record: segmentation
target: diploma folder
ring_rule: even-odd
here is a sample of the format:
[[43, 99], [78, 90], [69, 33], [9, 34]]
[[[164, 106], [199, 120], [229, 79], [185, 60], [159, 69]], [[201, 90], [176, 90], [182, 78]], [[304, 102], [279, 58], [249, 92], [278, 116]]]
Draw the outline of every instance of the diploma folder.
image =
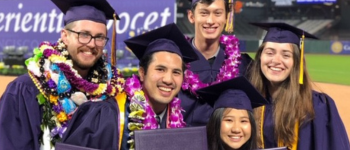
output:
[[190, 127], [171, 129], [166, 129], [144, 130], [135, 130], [135, 150], [208, 150], [207, 141], [206, 126], [202, 126], [200, 127]]
[[277, 148], [273, 148], [261, 149], [255, 149], [258, 150], [288, 150], [287, 147], [275, 147]]
[[56, 143], [55, 146], [55, 150], [100, 150], [98, 149], [91, 148], [79, 146], [63, 143]]

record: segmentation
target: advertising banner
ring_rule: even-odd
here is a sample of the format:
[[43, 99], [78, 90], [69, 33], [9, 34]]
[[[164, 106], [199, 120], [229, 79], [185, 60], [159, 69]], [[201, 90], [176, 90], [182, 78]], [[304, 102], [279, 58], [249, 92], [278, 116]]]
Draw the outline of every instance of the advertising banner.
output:
[[345, 55], [350, 55], [350, 41], [333, 41], [331, 42], [330, 53], [333, 54], [338, 54], [342, 55], [347, 54]]
[[[63, 27], [63, 13], [49, 0], [0, 0], [0, 52], [6, 46], [28, 46], [30, 52], [34, 48], [39, 46], [42, 41], [56, 42], [60, 36], [60, 32]], [[176, 11], [175, 0], [108, 0], [111, 5], [118, 14], [121, 20], [117, 22], [117, 49], [124, 50], [124, 57], [120, 60], [122, 64], [124, 59], [128, 59], [127, 62], [132, 61], [135, 57], [128, 58], [131, 54], [127, 51], [123, 42], [126, 39], [142, 33], [170, 23], [175, 22]], [[112, 29], [113, 21], [111, 20], [106, 24], [109, 31], [108, 36], [111, 40], [112, 34]], [[110, 52], [111, 43], [110, 40], [105, 48]]]

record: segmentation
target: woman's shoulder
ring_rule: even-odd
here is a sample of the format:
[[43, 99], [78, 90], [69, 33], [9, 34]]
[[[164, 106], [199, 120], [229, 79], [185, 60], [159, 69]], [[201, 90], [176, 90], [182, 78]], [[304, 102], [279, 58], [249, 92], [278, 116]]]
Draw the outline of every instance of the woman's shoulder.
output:
[[330, 103], [334, 103], [334, 101], [328, 94], [321, 92], [320, 92], [313, 90], [312, 93], [312, 97], [314, 105], [320, 105]]
[[339, 117], [339, 114], [336, 105], [335, 101], [327, 94], [325, 93], [315, 91], [314, 90], [312, 94], [313, 100], [313, 105], [316, 117], [317, 116], [322, 116], [327, 118], [330, 116], [335, 116]]

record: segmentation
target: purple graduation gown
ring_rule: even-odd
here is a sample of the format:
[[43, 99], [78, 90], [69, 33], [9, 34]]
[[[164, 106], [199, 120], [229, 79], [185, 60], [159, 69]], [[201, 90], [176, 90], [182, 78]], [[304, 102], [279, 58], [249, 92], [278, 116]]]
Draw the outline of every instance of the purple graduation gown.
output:
[[0, 150], [39, 150], [40, 148], [39, 138], [41, 137], [42, 133], [40, 126], [42, 118], [42, 109], [39, 105], [36, 97], [39, 93], [39, 91], [27, 73], [17, 78], [8, 85], [0, 100]]
[[[178, 96], [181, 100], [181, 105], [185, 112], [183, 112], [184, 120], [188, 126], [205, 126], [209, 120], [213, 110], [212, 106], [205, 102], [197, 99], [187, 91], [181, 90]], [[204, 58], [204, 57], [198, 50], [194, 51], [197, 53], [199, 60], [190, 63], [190, 70], [199, 75], [199, 79], [204, 83], [210, 83], [216, 80], [216, 77], [219, 72], [222, 65], [225, 59], [224, 49], [224, 45], [221, 45], [219, 52], [212, 65], [210, 65], [208, 60]], [[247, 76], [247, 69], [249, 65], [252, 61], [251, 57], [247, 54], [241, 54], [241, 63], [239, 66], [239, 70], [240, 76]]]
[[[42, 136], [42, 132], [40, 128], [42, 117], [42, 108], [38, 103], [36, 97], [39, 93], [39, 91], [27, 73], [17, 78], [8, 85], [6, 90], [0, 100], [0, 150], [39, 150], [41, 145], [39, 140]], [[100, 103], [96, 103], [95, 107], [88, 107], [92, 102], [81, 105], [86, 107], [81, 111], [76, 111], [80, 113], [73, 115], [73, 120], [77, 120], [74, 125], [70, 126], [64, 134], [63, 140], [70, 144], [74, 144], [74, 142], [86, 144], [86, 145], [94, 148], [95, 147], [106, 149], [105, 145], [117, 145], [119, 137], [117, 136], [118, 126], [117, 116], [117, 107], [110, 104], [108, 99], [106, 102]], [[77, 128], [78, 126], [81, 132], [73, 132], [73, 129]], [[82, 115], [80, 112], [85, 112], [89, 115]], [[69, 136], [65, 136], [68, 131]], [[67, 123], [70, 124], [71, 120]]]
[[[63, 136], [62, 143], [73, 145], [98, 149], [109, 150], [118, 150], [119, 136], [119, 112], [118, 105], [114, 99], [110, 98], [108, 100], [100, 102], [87, 102], [80, 106], [69, 123], [67, 130]], [[122, 150], [128, 150], [130, 146], [126, 143], [129, 139], [128, 120], [127, 118], [130, 112], [129, 106], [129, 100], [127, 100], [126, 104], [125, 102], [126, 108], [125, 116], [124, 129], [121, 147]], [[160, 126], [162, 128], [166, 128], [166, 115], [164, 115]]]
[[[299, 132], [298, 146], [298, 150], [350, 150], [349, 140], [343, 123], [340, 117], [335, 104], [334, 100], [326, 94], [313, 91], [313, 105], [315, 112], [315, 117], [312, 121], [305, 124], [300, 127]], [[268, 104], [265, 108], [264, 129], [264, 140], [265, 148], [277, 147], [277, 142], [274, 137], [272, 104]]]
[[62, 138], [62, 143], [84, 147], [99, 149], [108, 150], [118, 150], [119, 132], [119, 123], [118, 119], [119, 109], [114, 97], [110, 97], [104, 101], [98, 102], [87, 102], [81, 105], [74, 114], [72, 119], [69, 122], [67, 129]]

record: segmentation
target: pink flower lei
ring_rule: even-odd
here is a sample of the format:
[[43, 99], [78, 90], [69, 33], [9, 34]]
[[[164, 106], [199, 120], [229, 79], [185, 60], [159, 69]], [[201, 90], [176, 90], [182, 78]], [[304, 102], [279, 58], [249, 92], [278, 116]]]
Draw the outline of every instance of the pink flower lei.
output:
[[[142, 130], [157, 129], [158, 125], [156, 119], [155, 120], [156, 115], [151, 107], [148, 103], [149, 101], [147, 97], [143, 92], [141, 83], [136, 75], [131, 75], [133, 76], [126, 80], [124, 89], [130, 101], [129, 107], [131, 111], [128, 117], [132, 120], [128, 124], [128, 128], [132, 134], [134, 130]], [[183, 121], [183, 117], [181, 111], [183, 111], [180, 105], [181, 104], [181, 100], [175, 97], [170, 103], [168, 107], [170, 107], [169, 111], [170, 111], [169, 121], [167, 127], [172, 128], [181, 128], [186, 126], [185, 122]], [[131, 149], [135, 146], [131, 135], [131, 140], [127, 141], [131, 145]]]
[[[125, 87], [124, 89], [128, 96], [130, 101], [131, 101], [130, 105], [135, 105], [143, 107], [139, 109], [141, 109], [145, 110], [145, 113], [141, 116], [144, 118], [138, 119], [130, 118], [135, 122], [144, 124], [142, 128], [143, 129], [157, 129], [157, 122], [155, 118], [156, 115], [151, 107], [148, 103], [149, 102], [148, 98], [144, 94], [142, 88], [142, 86], [137, 76], [136, 75], [132, 75], [132, 77], [128, 78], [125, 83]], [[169, 122], [168, 126], [171, 128], [180, 128], [185, 126], [185, 122], [183, 121], [183, 117], [181, 111], [184, 111], [183, 110], [180, 105], [181, 104], [181, 100], [179, 98], [175, 97], [170, 103], [170, 115]]]
[[[197, 89], [203, 88], [208, 86], [214, 84], [230, 79], [237, 77], [239, 73], [239, 71], [238, 67], [240, 63], [241, 54], [240, 53], [239, 46], [239, 42], [237, 38], [233, 35], [222, 35], [220, 38], [220, 43], [224, 45], [225, 45], [225, 51], [224, 51], [226, 58], [224, 61], [219, 73], [217, 74], [216, 81], [215, 81], [211, 83], [203, 83], [199, 78], [198, 74], [193, 73], [190, 69], [190, 63], [187, 64], [187, 68], [184, 73], [184, 81], [182, 85], [182, 89], [185, 90], [189, 90], [193, 95], [198, 96], [196, 92]], [[191, 39], [187, 37], [187, 38], [190, 42]]]
[[[114, 96], [117, 92], [122, 90], [123, 83], [123, 79], [119, 71], [115, 68], [109, 65], [104, 67], [107, 71], [106, 76], [109, 78], [104, 82], [98, 83], [94, 83], [86, 80], [81, 77], [74, 68], [71, 60], [67, 58], [68, 52], [62, 48], [64, 44], [60, 40], [56, 43], [42, 42], [39, 47], [34, 49], [34, 56], [26, 60], [25, 63], [29, 71], [29, 75], [40, 92], [41, 93], [37, 96], [39, 105], [43, 105], [43, 117], [41, 127], [44, 133], [44, 128], [47, 127], [50, 131], [51, 144], [54, 145], [54, 143], [62, 138], [64, 132], [66, 131], [68, 122], [71, 118], [77, 107], [74, 102], [84, 102], [84, 100], [103, 100], [107, 98], [107, 96]], [[73, 92], [72, 87], [76, 88], [78, 90]], [[69, 105], [65, 105], [60, 101], [64, 101], [66, 104], [69, 103]], [[65, 82], [64, 86], [57, 83], [59, 83]], [[64, 91], [66, 91], [59, 94], [58, 90]], [[75, 94], [75, 98], [71, 98], [73, 94]], [[58, 73], [62, 71], [62, 75]], [[44, 140], [41, 137], [40, 140]]]

